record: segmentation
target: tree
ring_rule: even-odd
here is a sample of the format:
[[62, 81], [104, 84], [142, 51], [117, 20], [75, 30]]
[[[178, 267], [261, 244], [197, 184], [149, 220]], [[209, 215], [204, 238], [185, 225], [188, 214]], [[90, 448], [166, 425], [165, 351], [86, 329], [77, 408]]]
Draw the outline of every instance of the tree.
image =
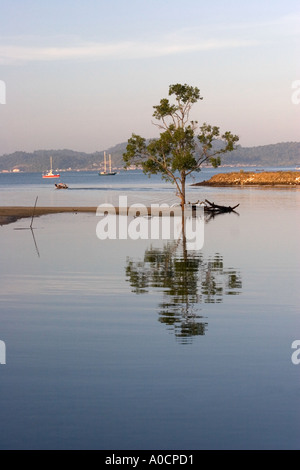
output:
[[[160, 104], [154, 107], [153, 117], [159, 122], [153, 123], [161, 130], [159, 139], [152, 139], [147, 143], [146, 139], [136, 134], [129, 139], [123, 158], [127, 166], [134, 163], [141, 165], [147, 175], [162, 173], [162, 178], [175, 184], [177, 189], [177, 194], [180, 198], [182, 208], [186, 202], [186, 180], [189, 175], [200, 170], [201, 165], [206, 162], [210, 162], [215, 168], [221, 164], [221, 155], [235, 149], [235, 145], [239, 138], [228, 131], [221, 135], [219, 127], [213, 126], [205, 123], [200, 127], [197, 121], [190, 121], [190, 113], [193, 105], [198, 101], [203, 99], [198, 88], [187, 85], [176, 84], [169, 86], [169, 96], [175, 95], [175, 103], [171, 103], [167, 98], [161, 99]], [[218, 140], [218, 146], [213, 144]]]

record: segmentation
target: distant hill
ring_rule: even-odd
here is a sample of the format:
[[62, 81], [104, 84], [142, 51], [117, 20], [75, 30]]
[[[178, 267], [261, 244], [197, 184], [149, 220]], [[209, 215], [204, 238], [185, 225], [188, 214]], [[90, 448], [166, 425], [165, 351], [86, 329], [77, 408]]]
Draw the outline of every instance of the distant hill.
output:
[[43, 172], [49, 169], [50, 161], [50, 157], [53, 156], [53, 168], [56, 169], [95, 169], [99, 168], [100, 164], [103, 159], [103, 153], [97, 153], [89, 154], [66, 149], [61, 150], [38, 150], [31, 153], [20, 151], [15, 152], [9, 155], [2, 155], [0, 158], [0, 171], [7, 170], [11, 171], [17, 168], [25, 172]]
[[[65, 170], [98, 170], [103, 163], [103, 155], [104, 151], [89, 153], [79, 152], [67, 149], [61, 150], [38, 150], [31, 153], [20, 151], [0, 156], [0, 171], [6, 170], [9, 171], [16, 169], [26, 172], [43, 172], [49, 169], [50, 159], [51, 155], [53, 158], [53, 165], [54, 169]], [[225, 154], [222, 158], [222, 165], [249, 166], [268, 166], [268, 167], [300, 166], [300, 142], [286, 142], [282, 143], [253, 147], [243, 147], [239, 146], [235, 151]], [[111, 154], [113, 167], [123, 168], [123, 154], [126, 150], [127, 142], [105, 149], [107, 155]]]
[[300, 142], [286, 142], [284, 143], [280, 143], [261, 146], [253, 147], [238, 147], [236, 151], [231, 152], [227, 155], [225, 154], [222, 160], [222, 164], [245, 165], [270, 166], [300, 166]]

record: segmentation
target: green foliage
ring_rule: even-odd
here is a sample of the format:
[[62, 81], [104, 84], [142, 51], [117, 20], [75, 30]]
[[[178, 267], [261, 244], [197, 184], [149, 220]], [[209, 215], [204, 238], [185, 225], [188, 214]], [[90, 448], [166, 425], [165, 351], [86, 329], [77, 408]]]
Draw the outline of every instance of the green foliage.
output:
[[[182, 205], [185, 204], [185, 187], [186, 177], [194, 172], [200, 171], [201, 165], [205, 162], [209, 162], [216, 167], [221, 164], [220, 155], [235, 149], [235, 145], [239, 138], [228, 131], [221, 135], [219, 128], [205, 123], [200, 128], [197, 121], [190, 121], [189, 117], [193, 104], [202, 99], [199, 88], [183, 84], [169, 85], [169, 96], [175, 96], [175, 103], [171, 103], [167, 98], [161, 99], [160, 104], [155, 106], [153, 116], [159, 122], [155, 124], [160, 130], [160, 137], [147, 143], [145, 139], [134, 133], [128, 141], [126, 152], [122, 155], [126, 166], [133, 164], [141, 165], [145, 173], [150, 175], [160, 173], [163, 178], [175, 183]], [[217, 139], [222, 145], [215, 148], [214, 144]]]

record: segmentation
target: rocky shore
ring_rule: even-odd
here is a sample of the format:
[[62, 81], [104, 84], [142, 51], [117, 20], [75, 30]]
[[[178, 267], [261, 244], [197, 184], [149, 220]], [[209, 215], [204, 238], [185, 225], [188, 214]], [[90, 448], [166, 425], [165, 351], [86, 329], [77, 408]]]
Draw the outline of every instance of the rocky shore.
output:
[[217, 174], [212, 177], [209, 180], [193, 184], [192, 186], [224, 186], [247, 185], [252, 186], [256, 185], [279, 186], [295, 186], [300, 185], [300, 172], [296, 171], [288, 171], [266, 172], [264, 171], [250, 172], [238, 171], [240, 172], [223, 173]]

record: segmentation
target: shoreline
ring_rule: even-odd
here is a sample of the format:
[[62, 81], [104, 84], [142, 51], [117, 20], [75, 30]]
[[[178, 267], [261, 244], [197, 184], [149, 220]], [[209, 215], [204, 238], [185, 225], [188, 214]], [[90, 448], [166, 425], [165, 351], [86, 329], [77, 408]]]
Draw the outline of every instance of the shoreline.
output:
[[25, 218], [39, 217], [43, 215], [46, 215], [62, 213], [89, 213], [96, 212], [97, 208], [95, 207], [56, 207], [52, 206], [42, 207], [38, 207], [34, 208], [30, 206], [0, 206], [0, 225], [5, 225], [16, 222], [17, 220]]
[[[71, 213], [75, 214], [80, 213], [94, 213], [96, 216], [98, 209], [100, 214], [109, 213], [118, 215], [126, 213], [126, 216], [131, 208], [129, 207], [113, 207], [109, 205], [106, 207], [101, 205], [101, 209], [98, 207], [89, 206], [85, 207], [81, 206], [70, 206], [66, 207], [58, 206], [57, 207], [53, 206], [36, 207], [34, 208], [30, 206], [0, 206], [0, 226], [12, 223], [24, 218], [34, 218], [46, 215], [65, 213]], [[134, 206], [134, 210], [136, 214], [145, 215], [153, 215], [153, 208], [141, 205], [141, 208]], [[158, 208], [158, 214], [163, 212], [165, 208]]]

